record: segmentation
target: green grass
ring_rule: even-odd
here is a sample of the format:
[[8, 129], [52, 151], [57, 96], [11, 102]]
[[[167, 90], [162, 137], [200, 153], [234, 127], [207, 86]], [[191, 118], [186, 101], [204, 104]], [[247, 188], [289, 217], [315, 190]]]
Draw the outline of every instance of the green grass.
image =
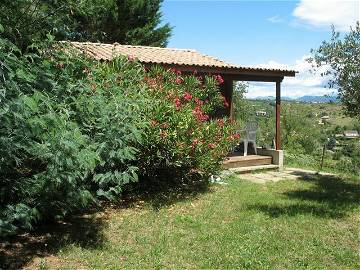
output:
[[[263, 185], [251, 183], [237, 178], [227, 179], [227, 185], [211, 186], [209, 191], [198, 193], [172, 193], [169, 198], [162, 194], [150, 200], [138, 200], [121, 207], [110, 207], [103, 211], [81, 217], [70, 222], [58, 225], [51, 229], [47, 228], [31, 237], [23, 236], [9, 242], [8, 247], [15, 249], [9, 255], [14, 264], [18, 266], [20, 262], [32, 269], [163, 269], [197, 269], [201, 268], [212, 269], [360, 269], [360, 191], [359, 180], [341, 179], [328, 176], [319, 176], [298, 181], [285, 181]], [[21, 241], [21, 248], [15, 245]]]

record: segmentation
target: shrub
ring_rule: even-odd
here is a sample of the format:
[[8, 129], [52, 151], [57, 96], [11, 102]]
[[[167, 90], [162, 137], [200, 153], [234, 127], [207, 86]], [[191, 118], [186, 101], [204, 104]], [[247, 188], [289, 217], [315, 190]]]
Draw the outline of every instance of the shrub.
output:
[[342, 150], [342, 154], [338, 167], [340, 171], [358, 176], [360, 175], [360, 143], [356, 141], [352, 142], [351, 142], [345, 146]]
[[151, 122], [145, 133], [145, 138], [142, 145], [139, 158], [139, 168], [144, 180], [153, 181], [179, 182], [197, 179], [207, 179], [211, 174], [215, 174], [220, 168], [221, 162], [227, 154], [235, 138], [232, 134], [234, 127], [228, 119], [216, 117], [222, 114], [228, 105], [227, 100], [219, 93], [219, 86], [223, 81], [220, 76], [207, 76], [203, 77], [192, 75], [185, 76], [174, 69], [167, 71], [158, 66], [149, 70], [144, 82], [150, 89], [150, 96], [153, 104], [147, 114], [146, 121]]
[[114, 195], [119, 194], [126, 183], [137, 180], [137, 169], [133, 164], [136, 159], [137, 146], [142, 139], [143, 121], [143, 111], [147, 101], [145, 88], [141, 87], [144, 71], [140, 65], [123, 59], [118, 59], [109, 64], [92, 61], [76, 55], [68, 50], [54, 50], [47, 44], [31, 48], [32, 53], [23, 55], [17, 47], [4, 39], [0, 39], [1, 87], [0, 132], [0, 235], [14, 233], [18, 228], [29, 229], [39, 220], [59, 218], [75, 211], [84, 209], [94, 203], [100, 198], [114, 199]]
[[235, 137], [231, 134], [233, 126], [225, 119], [212, 119], [225, 110], [224, 105], [228, 106], [226, 99], [219, 94], [218, 85], [223, 82], [220, 76], [200, 78], [193, 76], [182, 76], [177, 72], [168, 72], [158, 67], [146, 72], [142, 66], [131, 58], [119, 58], [107, 63], [87, 59], [63, 45], [54, 47], [51, 40], [39, 45], [34, 45], [29, 49], [32, 53], [22, 54], [18, 48], [6, 39], [0, 38], [0, 98], [0, 235], [12, 234], [19, 229], [30, 229], [39, 221], [59, 219], [76, 211], [84, 210], [102, 199], [115, 200], [125, 185], [138, 180], [138, 174], [148, 180], [169, 178], [175, 181], [197, 178], [205, 179], [220, 170], [220, 164]]
[[293, 153], [298, 153], [308, 155], [315, 154], [320, 151], [321, 151], [322, 147], [326, 140], [326, 136], [322, 134], [320, 129], [317, 128], [317, 124], [310, 119], [306, 118], [305, 115], [308, 112], [297, 110], [299, 111], [294, 110], [290, 105], [288, 106], [284, 106], [283, 109], [282, 127], [281, 131], [283, 148], [292, 152]]

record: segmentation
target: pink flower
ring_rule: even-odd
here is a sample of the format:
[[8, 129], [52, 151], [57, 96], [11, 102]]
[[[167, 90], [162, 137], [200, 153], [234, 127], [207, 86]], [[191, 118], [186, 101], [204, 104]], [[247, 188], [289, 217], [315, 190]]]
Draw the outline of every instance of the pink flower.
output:
[[198, 74], [198, 71], [195, 69], [193, 72], [193, 74], [194, 76]]
[[240, 134], [232, 134], [234, 135], [230, 135], [228, 138], [228, 142], [229, 141], [239, 140], [240, 138]]
[[209, 143], [208, 146], [209, 149], [215, 149], [216, 147], [216, 145], [212, 143]]
[[190, 101], [192, 99], [192, 95], [188, 92], [185, 92], [183, 96], [183, 97], [186, 101]]
[[168, 125], [170, 124], [164, 123], [160, 125], [160, 128], [165, 129], [166, 129], [170, 126]]
[[134, 62], [135, 61], [135, 57], [132, 55], [128, 55], [128, 61], [130, 62]]
[[181, 101], [179, 97], [176, 97], [174, 100], [175, 106], [178, 111], [181, 107]]
[[199, 122], [204, 122], [208, 120], [209, 118], [210, 117], [206, 114], [204, 114], [199, 106], [198, 106], [192, 111], [194, 115]]
[[174, 73], [178, 72], [177, 71], [176, 68], [173, 67], [168, 70]]
[[194, 139], [192, 142], [192, 147], [194, 148], [198, 145], [200, 141], [198, 139]]
[[183, 83], [183, 79], [179, 77], [177, 77], [175, 81], [177, 85], [178, 84], [179, 85]]
[[192, 110], [193, 114], [203, 113], [201, 111], [201, 108], [198, 106], [197, 105], [193, 111]]
[[202, 122], [206, 122], [205, 121], [209, 120], [209, 116], [207, 114], [203, 114], [203, 116], [202, 114], [200, 118], [199, 116], [199, 120]]
[[223, 127], [224, 125], [224, 120], [222, 119], [217, 119], [217, 124], [219, 127]]
[[197, 98], [194, 99], [195, 103], [199, 106], [202, 106], [204, 102], [201, 100]]
[[223, 84], [224, 82], [224, 80], [221, 75], [216, 75], [215, 78], [218, 83], [219, 84]]
[[221, 93], [221, 97], [223, 101], [224, 106], [227, 108], [230, 106], [228, 102], [225, 97], [225, 95], [224, 97]]
[[179, 75], [183, 74], [182, 73], [180, 70], [176, 70], [176, 74]]

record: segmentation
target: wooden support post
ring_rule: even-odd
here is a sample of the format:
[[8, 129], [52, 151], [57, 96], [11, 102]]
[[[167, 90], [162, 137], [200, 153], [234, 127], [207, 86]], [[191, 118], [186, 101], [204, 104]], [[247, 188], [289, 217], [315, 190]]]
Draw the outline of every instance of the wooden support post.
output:
[[230, 118], [231, 120], [235, 120], [235, 113], [234, 108], [233, 95], [235, 88], [234, 90], [234, 85], [232, 80], [230, 80], [229, 83], [230, 95], [229, 94], [230, 98], [229, 102], [230, 108]]
[[281, 104], [281, 81], [277, 81], [276, 84], [276, 139], [275, 137], [276, 150], [280, 150], [281, 148], [281, 127], [280, 122]]
[[231, 79], [225, 78], [224, 77], [224, 82], [225, 83], [221, 84], [220, 89], [227, 102], [229, 105], [229, 106], [225, 111], [225, 115], [231, 119], [235, 118], [234, 117], [234, 111], [232, 99], [233, 93], [233, 82]]

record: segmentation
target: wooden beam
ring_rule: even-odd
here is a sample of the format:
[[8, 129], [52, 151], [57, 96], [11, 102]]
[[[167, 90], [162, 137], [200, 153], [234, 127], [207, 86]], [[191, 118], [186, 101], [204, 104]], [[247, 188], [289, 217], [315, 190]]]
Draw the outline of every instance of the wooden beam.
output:
[[233, 103], [234, 86], [233, 82], [232, 80], [228, 80], [230, 81], [227, 83], [229, 83], [228, 87], [230, 92], [230, 98], [229, 102], [230, 108], [230, 120], [235, 120], [234, 101]]
[[[287, 76], [294, 77], [297, 71], [287, 70], [266, 69], [252, 68], [242, 68], [220, 67], [216, 67], [189, 65], [164, 64], [160, 64], [166, 69], [171, 68], [175, 68], [183, 72], [189, 73], [193, 73], [195, 70], [199, 73], [206, 74], [220, 74], [223, 76], [234, 76], [233, 80], [256, 81], [276, 81], [280, 78]], [[151, 66], [151, 64], [146, 64], [145, 62], [145, 66]]]
[[275, 137], [276, 150], [280, 150], [281, 148], [281, 125], [280, 121], [281, 105], [281, 82], [276, 82], [276, 139]]

